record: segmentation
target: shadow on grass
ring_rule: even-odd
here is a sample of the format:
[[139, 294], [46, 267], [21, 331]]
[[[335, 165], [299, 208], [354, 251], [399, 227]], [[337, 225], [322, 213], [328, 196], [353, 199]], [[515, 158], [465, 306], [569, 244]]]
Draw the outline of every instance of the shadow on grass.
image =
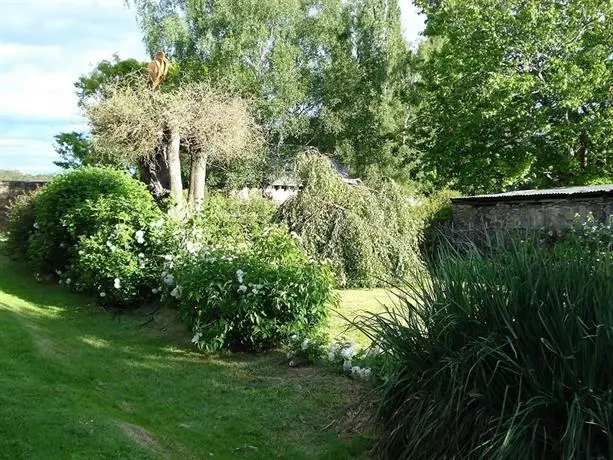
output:
[[3, 370], [0, 376], [0, 450], [13, 458], [64, 458], [69, 451], [71, 458], [203, 458], [212, 455], [217, 458], [289, 458], [322, 459], [365, 458], [372, 437], [356, 428], [362, 421], [359, 411], [363, 386], [321, 368], [290, 369], [284, 363], [281, 355], [275, 352], [258, 355], [235, 354], [207, 356], [191, 350], [187, 330], [176, 322], [172, 311], [162, 310], [152, 323], [139, 327], [148, 316], [139, 310], [115, 316], [104, 311], [89, 299], [69, 292], [56, 285], [36, 282], [25, 266], [0, 257], [0, 362]]

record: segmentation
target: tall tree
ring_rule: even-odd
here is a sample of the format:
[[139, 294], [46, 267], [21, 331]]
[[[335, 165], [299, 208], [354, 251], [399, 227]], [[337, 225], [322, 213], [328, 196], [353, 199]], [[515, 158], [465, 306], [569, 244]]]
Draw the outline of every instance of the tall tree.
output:
[[391, 170], [405, 166], [411, 154], [406, 129], [411, 81], [406, 69], [410, 62], [408, 47], [400, 32], [400, 13], [397, 0], [131, 0], [137, 9], [139, 20], [148, 50], [163, 49], [179, 62], [185, 79], [210, 79], [253, 101], [258, 110], [260, 122], [266, 127], [272, 156], [297, 151], [296, 146], [311, 145], [344, 159], [360, 174], [366, 174], [371, 168]]
[[419, 66], [424, 93], [418, 112], [417, 134], [428, 170], [437, 183], [451, 185], [466, 192], [487, 192], [516, 187], [579, 184], [613, 178], [613, 59], [611, 44], [613, 40], [613, 0], [568, 1], [564, 0], [475, 0], [415, 0], [427, 16], [426, 36], [437, 41], [426, 43], [430, 48]]

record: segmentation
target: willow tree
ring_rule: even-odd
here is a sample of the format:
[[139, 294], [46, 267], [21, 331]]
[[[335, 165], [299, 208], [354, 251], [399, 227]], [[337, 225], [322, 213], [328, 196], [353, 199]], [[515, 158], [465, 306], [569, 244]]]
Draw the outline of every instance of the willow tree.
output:
[[184, 209], [183, 188], [181, 174], [181, 152], [184, 158], [191, 161], [190, 185], [188, 206], [196, 211], [202, 203], [204, 196], [207, 164], [228, 164], [235, 160], [255, 157], [261, 150], [261, 139], [260, 130], [251, 115], [248, 104], [244, 99], [228, 95], [204, 83], [189, 84], [168, 92], [151, 92], [143, 79], [134, 76], [135, 80], [107, 84], [103, 87], [98, 98], [89, 102], [85, 109], [91, 125], [93, 146], [100, 156], [126, 166], [140, 162], [158, 165], [161, 156], [168, 170], [170, 194], [179, 209]]

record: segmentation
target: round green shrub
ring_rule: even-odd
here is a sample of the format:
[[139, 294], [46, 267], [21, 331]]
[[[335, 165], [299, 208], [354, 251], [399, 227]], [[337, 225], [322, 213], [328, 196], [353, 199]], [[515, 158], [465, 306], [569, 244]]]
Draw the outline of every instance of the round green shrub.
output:
[[385, 181], [377, 191], [363, 186], [353, 186], [346, 184], [334, 169], [327, 157], [311, 154], [304, 154], [298, 157], [298, 172], [303, 188], [297, 195], [283, 204], [279, 209], [277, 218], [300, 236], [308, 250], [322, 259], [329, 259], [332, 264], [338, 285], [342, 287], [374, 287], [384, 285], [389, 279], [404, 276], [408, 269], [419, 264], [419, 242], [421, 226], [421, 219], [415, 207], [411, 205], [399, 186], [391, 180]]
[[326, 317], [328, 307], [336, 302], [332, 274], [328, 266], [309, 258], [296, 240], [291, 237], [285, 229], [275, 228], [254, 237], [251, 246], [242, 246], [232, 253], [226, 249], [205, 250], [178, 264], [165, 279], [167, 285], [165, 297], [179, 309], [180, 316], [194, 332], [193, 342], [203, 349], [212, 350], [224, 348], [250, 350], [261, 350], [276, 346], [292, 334], [310, 331], [320, 326]]
[[148, 223], [160, 217], [161, 213], [144, 185], [124, 172], [105, 167], [83, 167], [56, 177], [37, 195], [34, 205], [35, 230], [28, 240], [27, 257], [35, 270], [41, 273], [50, 273], [63, 270], [72, 260], [75, 246], [80, 239], [98, 232], [110, 231], [117, 224], [129, 225], [136, 230], [143, 228]]

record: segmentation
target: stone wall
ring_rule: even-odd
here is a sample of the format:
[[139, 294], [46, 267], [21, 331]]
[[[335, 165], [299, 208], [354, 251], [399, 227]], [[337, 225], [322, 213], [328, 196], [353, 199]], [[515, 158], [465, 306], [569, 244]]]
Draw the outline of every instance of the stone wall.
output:
[[493, 230], [510, 229], [538, 229], [543, 228], [555, 230], [561, 230], [569, 227], [572, 223], [576, 214], [584, 216], [591, 212], [598, 221], [606, 221], [613, 213], [613, 196], [595, 196], [593, 197], [569, 197], [553, 199], [507, 200], [483, 202], [462, 200], [453, 201], [453, 226], [459, 230], [465, 230], [486, 227]]
[[46, 182], [40, 181], [0, 181], [0, 231], [3, 231], [6, 219], [8, 205], [16, 198], [20, 195], [37, 189], [37, 188], [46, 184]]

